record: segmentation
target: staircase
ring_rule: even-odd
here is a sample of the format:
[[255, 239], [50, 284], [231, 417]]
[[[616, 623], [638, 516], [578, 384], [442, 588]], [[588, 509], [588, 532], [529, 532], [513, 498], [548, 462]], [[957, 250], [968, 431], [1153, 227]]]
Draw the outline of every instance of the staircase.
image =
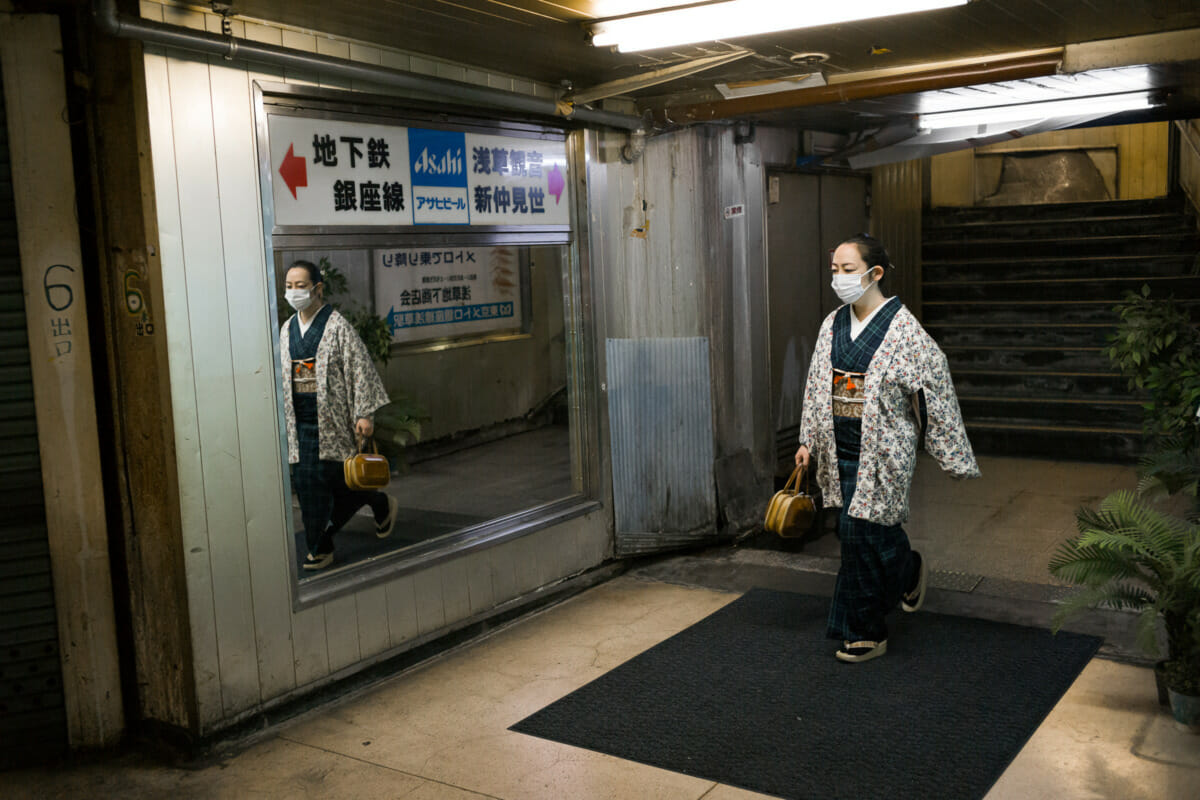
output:
[[1172, 295], [1200, 314], [1200, 278], [1193, 274], [1200, 246], [1194, 221], [1182, 200], [1166, 199], [979, 208], [927, 210], [923, 224], [923, 324], [947, 355], [968, 432], [976, 452], [997, 455], [1097, 461], [1135, 461], [1141, 454], [1142, 397], [1132, 394], [1106, 355], [1107, 340], [1118, 320], [1111, 308], [1128, 292], [1149, 284], [1155, 297]]

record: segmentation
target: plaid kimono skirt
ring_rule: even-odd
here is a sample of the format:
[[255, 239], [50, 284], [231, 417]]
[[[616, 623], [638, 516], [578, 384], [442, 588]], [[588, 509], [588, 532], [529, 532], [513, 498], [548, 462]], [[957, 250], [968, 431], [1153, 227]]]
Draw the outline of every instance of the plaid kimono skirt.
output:
[[900, 525], [886, 526], [851, 517], [847, 512], [854, 494], [859, 466], [861, 438], [861, 418], [833, 417], [843, 504], [838, 529], [841, 548], [841, 562], [827, 623], [827, 636], [836, 640], [855, 641], [867, 640], [880, 641], [888, 638], [884, 615], [899, 604], [903, 593], [914, 584], [916, 565], [906, 534]]
[[299, 460], [293, 467], [293, 480], [299, 500], [308, 551], [315, 555], [333, 552], [333, 538], [363, 505], [370, 505], [377, 524], [385, 520], [389, 511], [387, 496], [380, 491], [355, 491], [346, 487], [342, 462], [321, 460], [319, 456], [319, 432], [316, 394], [295, 393], [293, 399], [296, 416]]
[[332, 541], [321, 542], [321, 537], [329, 525], [334, 500], [329, 471], [329, 462], [322, 462], [319, 457], [319, 431], [316, 393], [296, 393], [293, 397], [296, 419], [299, 454], [299, 460], [293, 467], [293, 480], [299, 500], [308, 551], [314, 554], [332, 551]]

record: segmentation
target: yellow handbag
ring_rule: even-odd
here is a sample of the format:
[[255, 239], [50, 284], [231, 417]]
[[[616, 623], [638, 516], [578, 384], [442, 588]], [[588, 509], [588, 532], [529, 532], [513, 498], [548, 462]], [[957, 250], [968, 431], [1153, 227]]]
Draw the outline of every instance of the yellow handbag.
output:
[[[808, 493], [807, 470], [798, 466], [793, 472], [784, 488], [773, 496], [768, 504], [764, 526], [766, 530], [785, 538], [795, 538], [804, 536], [812, 526], [816, 516], [816, 510], [814, 500]], [[805, 491], [800, 491], [800, 484], [803, 479], [805, 483]]]
[[353, 490], [366, 491], [382, 489], [388, 485], [391, 473], [390, 465], [386, 457], [379, 454], [374, 439], [370, 440], [371, 453], [365, 451], [366, 442], [363, 437], [359, 437], [358, 442], [359, 453], [344, 460], [344, 477], [347, 487]]

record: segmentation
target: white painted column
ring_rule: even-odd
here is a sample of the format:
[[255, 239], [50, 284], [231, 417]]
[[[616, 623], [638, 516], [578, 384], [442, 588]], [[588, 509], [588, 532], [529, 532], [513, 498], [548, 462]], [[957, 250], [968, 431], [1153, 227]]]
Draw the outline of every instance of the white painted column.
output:
[[70, 747], [103, 747], [117, 742], [124, 728], [90, 351], [68, 125], [65, 118], [66, 94], [58, 20], [52, 15], [0, 15], [0, 41], [19, 244], [61, 656]]

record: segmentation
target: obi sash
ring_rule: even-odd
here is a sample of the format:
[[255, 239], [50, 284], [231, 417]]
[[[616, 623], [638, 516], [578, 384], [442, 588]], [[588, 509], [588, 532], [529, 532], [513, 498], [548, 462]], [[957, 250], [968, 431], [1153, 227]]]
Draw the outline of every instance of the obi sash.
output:
[[309, 394], [317, 392], [317, 381], [315, 367], [317, 352], [328, 320], [333, 310], [331, 305], [326, 304], [317, 314], [305, 333], [301, 336], [298, 313], [291, 319], [289, 333], [289, 355], [292, 366], [292, 389], [294, 393]]

